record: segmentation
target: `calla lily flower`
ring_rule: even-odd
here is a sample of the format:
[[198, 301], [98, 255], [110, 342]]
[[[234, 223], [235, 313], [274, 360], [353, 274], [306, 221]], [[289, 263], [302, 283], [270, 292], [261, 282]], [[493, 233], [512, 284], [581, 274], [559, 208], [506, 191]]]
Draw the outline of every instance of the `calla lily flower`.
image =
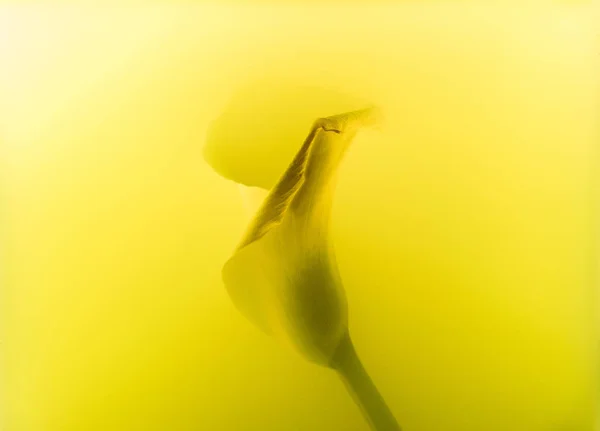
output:
[[251, 220], [246, 232], [230, 259], [224, 265], [222, 275], [225, 286], [235, 306], [260, 329], [296, 351], [309, 361], [336, 370], [374, 430], [400, 430], [398, 424], [360, 362], [351, 340], [348, 325], [348, 306], [330, 235], [330, 220], [337, 170], [349, 146], [361, 128], [373, 126], [379, 122], [380, 115], [376, 107], [315, 120], [304, 142], [283, 174], [269, 191]]

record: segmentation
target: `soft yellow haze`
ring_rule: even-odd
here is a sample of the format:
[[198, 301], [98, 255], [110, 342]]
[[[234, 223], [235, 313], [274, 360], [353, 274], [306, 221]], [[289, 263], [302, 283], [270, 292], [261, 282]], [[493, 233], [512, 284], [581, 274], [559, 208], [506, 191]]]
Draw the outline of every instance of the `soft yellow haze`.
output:
[[[514, 9], [455, 4], [433, 5], [413, 3], [395, 6], [270, 6], [4, 7], [0, 8], [0, 427], [7, 431], [368, 430], [336, 376], [290, 353], [252, 327], [232, 305], [221, 283], [221, 269], [242, 235], [248, 219], [237, 185], [217, 175], [201, 158], [207, 129], [239, 88], [256, 79], [271, 79], [289, 85], [317, 85], [371, 101], [385, 111], [386, 129], [357, 136], [341, 168], [332, 221], [341, 275], [348, 295], [351, 331], [361, 357], [405, 431], [591, 431], [596, 398], [595, 186], [591, 171], [597, 160], [598, 26], [589, 7], [533, 7]], [[293, 118], [298, 106], [282, 106]]]

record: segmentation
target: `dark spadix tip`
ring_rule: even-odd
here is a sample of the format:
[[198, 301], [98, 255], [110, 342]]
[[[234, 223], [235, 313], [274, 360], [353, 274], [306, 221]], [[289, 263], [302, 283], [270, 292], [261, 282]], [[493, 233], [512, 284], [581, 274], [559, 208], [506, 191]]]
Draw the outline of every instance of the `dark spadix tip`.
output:
[[312, 86], [299, 86], [278, 84], [274, 79], [252, 83], [236, 93], [221, 115], [213, 121], [209, 128], [203, 154], [206, 161], [218, 174], [235, 182], [249, 186], [271, 189], [288, 166], [305, 138], [308, 131], [316, 119], [359, 109], [369, 104], [362, 100], [346, 95], [334, 90]]

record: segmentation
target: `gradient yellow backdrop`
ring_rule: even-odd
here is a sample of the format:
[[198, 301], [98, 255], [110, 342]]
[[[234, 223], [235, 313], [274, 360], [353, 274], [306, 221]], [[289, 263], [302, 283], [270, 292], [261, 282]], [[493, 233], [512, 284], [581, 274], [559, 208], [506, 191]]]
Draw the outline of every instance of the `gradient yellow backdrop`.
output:
[[[132, 7], [4, 6], [0, 9], [0, 428], [5, 431], [367, 430], [363, 420], [333, 372], [307, 364], [256, 331], [230, 304], [220, 280], [220, 269], [243, 232], [246, 219], [235, 185], [214, 173], [201, 158], [206, 129], [240, 85], [264, 77], [292, 85], [321, 85], [373, 101], [386, 112], [386, 130], [361, 134], [349, 153], [340, 175], [333, 222], [341, 272], [349, 297], [351, 330], [364, 361], [405, 431], [592, 431], [596, 378], [594, 180], [598, 84], [597, 22], [589, 6], [500, 8], [455, 4], [431, 5], [413, 3], [395, 6], [142, 6]], [[295, 106], [281, 106], [293, 118]]]

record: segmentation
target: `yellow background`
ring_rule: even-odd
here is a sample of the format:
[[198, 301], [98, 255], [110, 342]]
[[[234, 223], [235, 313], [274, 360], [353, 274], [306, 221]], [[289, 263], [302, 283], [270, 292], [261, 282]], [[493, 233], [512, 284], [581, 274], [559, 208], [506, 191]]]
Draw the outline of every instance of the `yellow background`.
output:
[[349, 296], [351, 331], [365, 364], [406, 431], [591, 431], [595, 383], [593, 179], [597, 84], [597, 21], [587, 7], [509, 9], [451, 4], [432, 6], [413, 3], [394, 7], [289, 6], [3, 7], [0, 11], [0, 397], [0, 428], [4, 431], [366, 430], [366, 425], [334, 373], [305, 363], [256, 331], [231, 305], [220, 282], [220, 269], [240, 237], [247, 219], [235, 185], [214, 173], [201, 158], [206, 129], [239, 86], [265, 75], [285, 83], [320, 85], [361, 96], [381, 106], [387, 116], [386, 130], [359, 135], [340, 172], [333, 222], [341, 272]]

